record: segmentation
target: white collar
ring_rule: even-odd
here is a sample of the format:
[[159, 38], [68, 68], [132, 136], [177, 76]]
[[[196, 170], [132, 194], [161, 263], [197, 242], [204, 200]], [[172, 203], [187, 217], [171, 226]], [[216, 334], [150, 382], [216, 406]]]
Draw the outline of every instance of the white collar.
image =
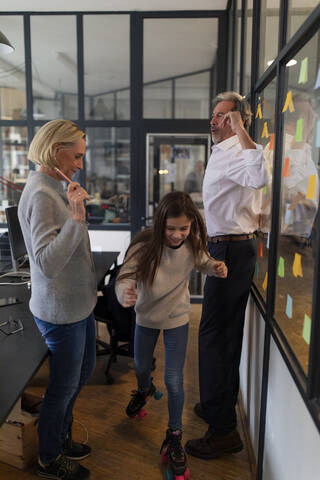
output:
[[219, 149], [225, 151], [230, 149], [234, 147], [239, 141], [238, 136], [235, 134], [225, 140], [222, 141], [215, 145], [213, 145], [212, 150], [215, 149]]

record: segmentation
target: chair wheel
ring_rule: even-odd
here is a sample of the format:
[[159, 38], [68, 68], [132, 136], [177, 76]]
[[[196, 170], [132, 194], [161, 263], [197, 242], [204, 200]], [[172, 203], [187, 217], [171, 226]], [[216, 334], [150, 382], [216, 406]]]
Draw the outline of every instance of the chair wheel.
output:
[[106, 382], [109, 386], [110, 385], [114, 383], [114, 379], [111, 375], [107, 375], [106, 378]]

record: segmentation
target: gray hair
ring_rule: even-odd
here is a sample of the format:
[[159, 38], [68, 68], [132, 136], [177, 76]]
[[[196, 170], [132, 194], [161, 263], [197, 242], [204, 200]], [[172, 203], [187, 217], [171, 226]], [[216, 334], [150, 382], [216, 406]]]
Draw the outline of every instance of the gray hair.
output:
[[244, 125], [247, 130], [250, 127], [251, 123], [252, 114], [250, 105], [248, 101], [242, 96], [238, 93], [234, 91], [227, 91], [218, 94], [213, 101], [213, 108], [222, 101], [229, 101], [233, 102], [235, 106], [232, 110], [235, 111], [239, 111], [241, 115], [242, 120], [244, 121]]

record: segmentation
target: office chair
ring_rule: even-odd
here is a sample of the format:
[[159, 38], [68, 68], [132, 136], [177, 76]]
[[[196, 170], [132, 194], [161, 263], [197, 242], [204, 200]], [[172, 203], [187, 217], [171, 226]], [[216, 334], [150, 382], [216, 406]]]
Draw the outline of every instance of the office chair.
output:
[[[108, 285], [99, 285], [98, 288], [102, 293], [98, 298], [97, 304], [94, 310], [95, 321], [104, 323], [107, 327], [110, 337], [110, 344], [96, 338], [97, 352], [97, 356], [105, 355], [109, 356], [105, 372], [107, 384], [114, 384], [114, 379], [110, 373], [111, 364], [117, 361], [117, 356], [119, 355], [133, 358], [134, 354], [134, 342], [135, 320], [135, 314], [134, 307], [124, 308], [118, 301], [115, 292], [115, 285], [116, 277], [120, 269], [120, 265], [109, 270], [105, 276], [110, 276]], [[152, 370], [156, 368], [156, 359], [153, 357]]]

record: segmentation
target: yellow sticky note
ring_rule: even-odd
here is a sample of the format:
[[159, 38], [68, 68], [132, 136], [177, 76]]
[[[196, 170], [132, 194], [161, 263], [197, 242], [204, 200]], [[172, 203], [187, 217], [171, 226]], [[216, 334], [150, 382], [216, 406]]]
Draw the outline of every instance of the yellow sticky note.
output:
[[265, 138], [264, 137], [268, 138], [269, 136], [267, 122], [264, 122], [264, 125], [263, 130], [261, 136], [261, 138]]
[[258, 118], [262, 119], [262, 115], [261, 104], [259, 103], [257, 107], [256, 115], [255, 118], [260, 117]]
[[303, 277], [302, 267], [301, 260], [301, 255], [297, 253], [295, 253], [295, 255], [293, 265], [293, 275], [296, 277], [301, 276], [299, 277]]
[[288, 108], [288, 106], [291, 113], [294, 111], [294, 107], [292, 97], [292, 92], [290, 89], [287, 94], [285, 104], [283, 108], [282, 113], [284, 113]]
[[298, 83], [301, 84], [301, 83], [303, 84], [307, 82], [308, 80], [308, 57], [306, 57], [302, 60], [301, 64], [299, 78]]
[[308, 188], [306, 196], [307, 199], [313, 199], [315, 194], [316, 182], [316, 175], [310, 175], [309, 179]]
[[268, 272], [266, 272], [264, 280], [262, 286], [262, 287], [265, 292], [267, 288], [268, 278]]

